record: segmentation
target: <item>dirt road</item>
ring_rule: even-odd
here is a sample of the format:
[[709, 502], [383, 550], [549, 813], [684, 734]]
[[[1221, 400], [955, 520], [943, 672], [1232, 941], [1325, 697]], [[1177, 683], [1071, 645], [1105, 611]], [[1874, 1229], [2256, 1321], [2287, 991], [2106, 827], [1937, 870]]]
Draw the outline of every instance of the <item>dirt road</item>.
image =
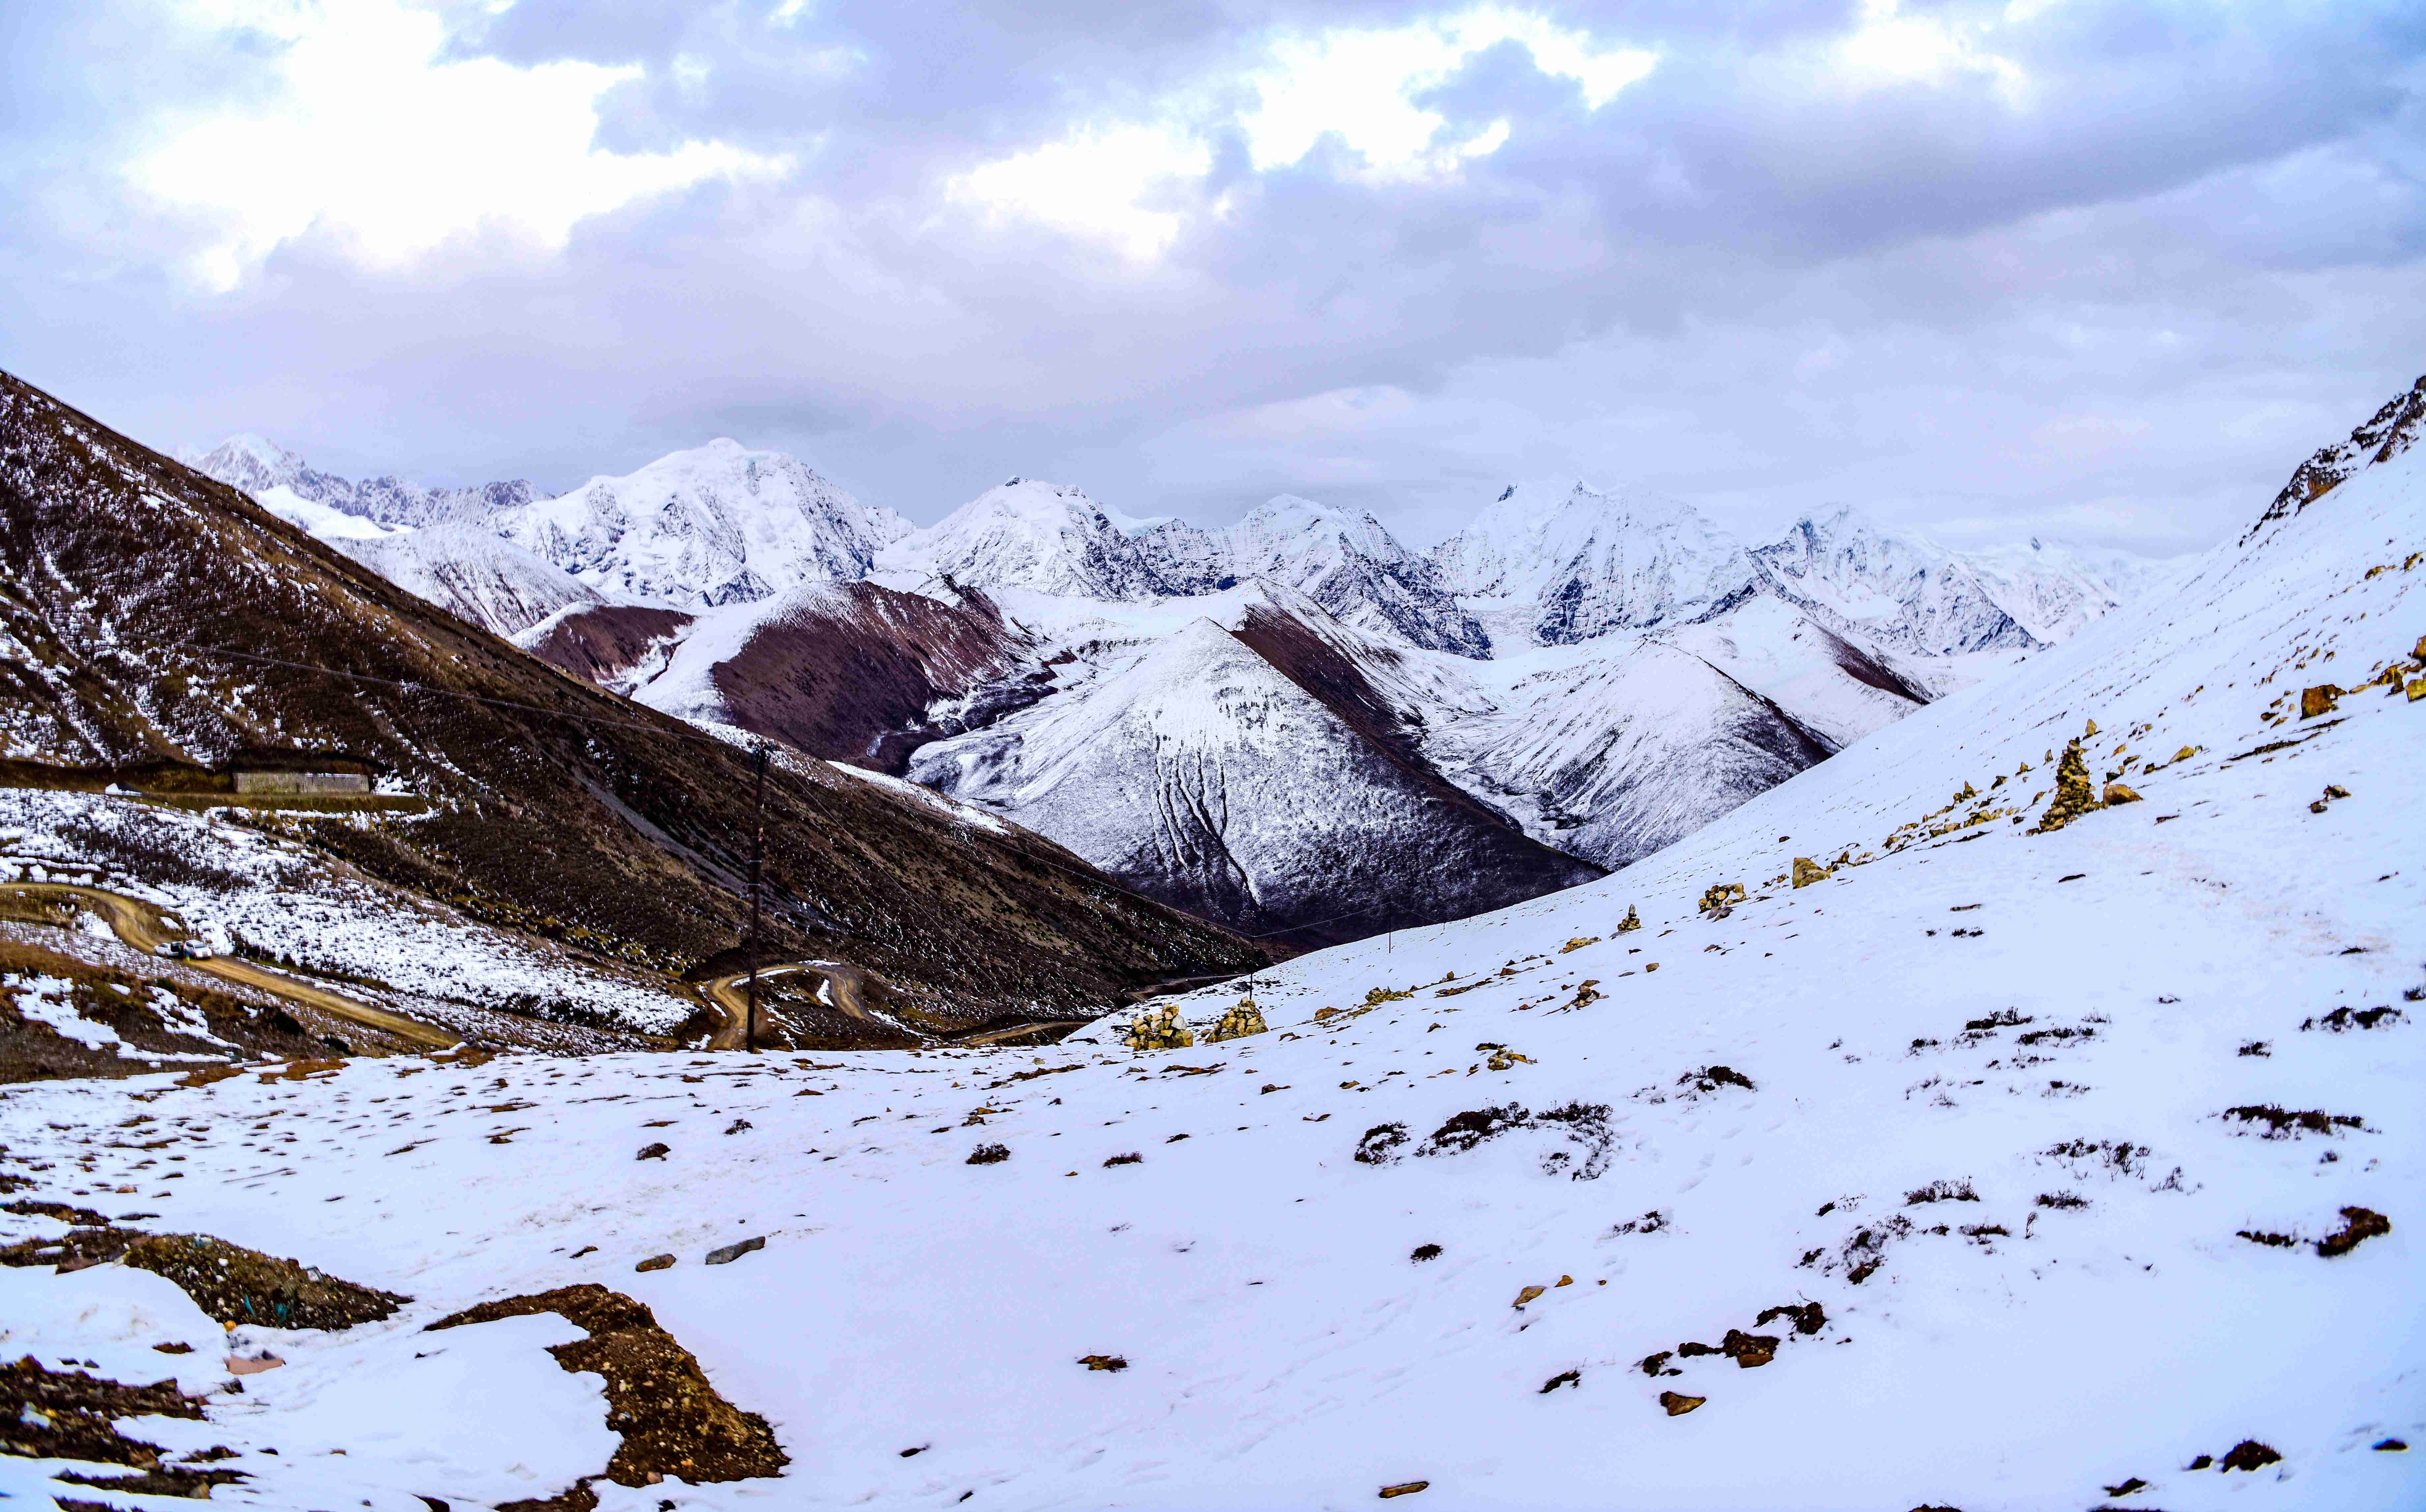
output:
[[[763, 994], [768, 978], [784, 973], [805, 973], [822, 977], [828, 983], [830, 1002], [844, 1015], [890, 1034], [919, 1033], [870, 1012], [865, 1001], [869, 974], [863, 969], [837, 962], [788, 962], [760, 968], [762, 1029], [766, 1009]], [[743, 1047], [742, 1023], [746, 1008], [746, 972], [715, 978], [704, 984], [705, 994], [721, 1020], [704, 1047], [710, 1050], [736, 1050]], [[1091, 1019], [1023, 1023], [962, 1036], [939, 1036], [941, 1043], [983, 1047], [1057, 1028], [1082, 1028]]]
[[[223, 956], [184, 962], [186, 966], [419, 1044], [440, 1049], [452, 1048], [461, 1040], [459, 1036], [298, 980], [248, 960]], [[122, 942], [148, 955], [171, 936], [160, 924], [161, 909], [138, 899], [76, 884], [0, 883], [0, 891], [40, 896], [70, 896], [95, 907]]]
[[[761, 967], [758, 973], [763, 990], [768, 979], [781, 974], [805, 973], [821, 976], [827, 984], [832, 1004], [847, 1017], [895, 1033], [900, 1028], [874, 1015], [866, 1007], [864, 993], [867, 974], [858, 968], [833, 962], [789, 962]], [[722, 1018], [705, 1047], [710, 1050], [736, 1050], [743, 1047], [742, 1028], [747, 1006], [747, 972], [714, 978], [705, 984], [705, 994]], [[763, 1029], [765, 1007], [762, 994], [761, 1012]]]

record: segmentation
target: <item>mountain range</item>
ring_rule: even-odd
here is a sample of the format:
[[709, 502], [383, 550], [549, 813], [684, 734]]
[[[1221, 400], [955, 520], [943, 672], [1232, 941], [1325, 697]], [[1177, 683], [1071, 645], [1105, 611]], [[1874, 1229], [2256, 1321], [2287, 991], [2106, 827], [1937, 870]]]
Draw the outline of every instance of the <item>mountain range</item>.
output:
[[2010, 551], [1961, 555], [1839, 509], [1749, 549], [1688, 504], [1644, 490], [1509, 488], [1430, 553], [1409, 549], [1371, 514], [1283, 494], [1222, 529], [1123, 515], [1073, 486], [1014, 476], [924, 528], [859, 501], [795, 458], [720, 440], [548, 499], [515, 482], [448, 491], [331, 477], [255, 437], [203, 453], [198, 465], [402, 587], [607, 690], [703, 726], [779, 739], [806, 754], [914, 780], [1037, 830], [1152, 897], [1296, 947], [1480, 911], [1626, 865], [1978, 674], [1980, 656], [2008, 661], [2061, 641], [2160, 576], [2159, 565], [2036, 541]]

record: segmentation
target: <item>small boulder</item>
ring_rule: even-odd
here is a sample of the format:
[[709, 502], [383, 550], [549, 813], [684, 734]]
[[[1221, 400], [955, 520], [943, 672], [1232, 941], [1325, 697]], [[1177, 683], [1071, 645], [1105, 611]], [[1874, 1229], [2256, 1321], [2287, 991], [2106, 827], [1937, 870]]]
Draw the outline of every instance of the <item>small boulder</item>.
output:
[[1799, 889], [1825, 879], [1831, 875], [1830, 870], [1806, 858], [1794, 858], [1792, 865], [1792, 886]]
[[709, 1251], [704, 1258], [704, 1263], [711, 1265], [727, 1264], [748, 1253], [763, 1249], [766, 1244], [765, 1237], [754, 1236]]
[[2218, 1467], [2221, 1472], [2240, 1471], [2253, 1472], [2268, 1465], [2281, 1462], [2282, 1456], [2269, 1446], [2253, 1440], [2243, 1440], [2224, 1456]]
[[1659, 1404], [1670, 1417], [1681, 1416], [1696, 1409], [1706, 1402], [1706, 1397], [1689, 1395], [1670, 1391], [1663, 1391], [1658, 1397]]
[[2142, 796], [2127, 785], [2119, 781], [2110, 781], [2105, 786], [2102, 796], [2103, 803], [2109, 807], [2142, 801]]
[[1521, 1309], [1529, 1302], [1544, 1295], [1547, 1289], [1545, 1285], [1530, 1284], [1521, 1290], [1512, 1306]]
[[1429, 1488], [1429, 1480], [1418, 1480], [1387, 1486], [1381, 1488], [1379, 1493], [1380, 1499], [1392, 1499], [1400, 1496], [1418, 1493]]
[[662, 1253], [643, 1260], [638, 1263], [635, 1267], [636, 1272], [645, 1273], [658, 1271], [672, 1267], [678, 1262], [672, 1253]]
[[2301, 719], [2313, 718], [2332, 711], [2343, 690], [2337, 685], [2328, 684], [2305, 688], [2301, 694]]
[[1103, 1372], [1117, 1373], [1129, 1368], [1124, 1357], [1097, 1354], [1080, 1357], [1077, 1361], [1092, 1372]]
[[1009, 1160], [1011, 1152], [1006, 1146], [998, 1143], [990, 1143], [978, 1146], [967, 1158], [966, 1163], [972, 1165], [987, 1165], [999, 1163]]
[[636, 1156], [637, 1160], [661, 1159], [670, 1153], [670, 1146], [662, 1142], [655, 1142], [639, 1150]]

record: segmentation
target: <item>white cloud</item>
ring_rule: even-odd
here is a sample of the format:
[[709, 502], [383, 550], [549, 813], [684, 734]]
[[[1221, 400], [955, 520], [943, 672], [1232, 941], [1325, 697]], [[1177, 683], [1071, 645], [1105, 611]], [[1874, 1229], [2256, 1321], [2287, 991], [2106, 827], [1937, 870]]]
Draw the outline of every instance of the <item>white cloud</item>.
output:
[[1265, 170], [1296, 163], [1327, 133], [1336, 133], [1380, 174], [1401, 176], [1448, 171], [1461, 158], [1487, 154], [1509, 137], [1505, 121], [1471, 141], [1438, 150], [1433, 143], [1446, 121], [1415, 103], [1413, 95], [1446, 79], [1473, 54], [1512, 40], [1526, 46], [1539, 71], [1577, 80], [1590, 107], [1597, 109], [1625, 87], [1652, 72], [1657, 55], [1630, 49], [1597, 50], [1587, 34], [1560, 26], [1538, 15], [1484, 6], [1449, 18], [1393, 28], [1338, 29], [1286, 40], [1276, 50], [1276, 65], [1254, 79], [1261, 104], [1243, 121], [1256, 168]]
[[954, 193], [998, 210], [1023, 214], [1065, 229], [1106, 237], [1139, 258], [1159, 253], [1176, 237], [1183, 219], [1177, 211], [1156, 205], [1156, 196], [1174, 193], [1182, 182], [1201, 178], [1212, 166], [1209, 148], [1174, 131], [1142, 126], [1122, 126], [1076, 134], [1029, 152], [981, 166], [954, 181]]
[[278, 48], [275, 89], [174, 123], [160, 145], [127, 168], [140, 190], [207, 217], [214, 233], [196, 257], [196, 271], [213, 287], [231, 288], [277, 246], [318, 226], [343, 235], [366, 263], [400, 265], [460, 232], [501, 226], [548, 249], [562, 247], [575, 222], [640, 198], [713, 179], [781, 174], [789, 163], [715, 141], [693, 141], [663, 153], [615, 153], [595, 147], [598, 98], [640, 71], [562, 60], [524, 69], [492, 58], [445, 58], [446, 29], [438, 16], [397, 0], [186, 0], [186, 16], [204, 28], [254, 33]]
[[[1377, 177], [1441, 176], [1506, 144], [1512, 129], [1503, 119], [1464, 141], [1437, 142], [1445, 119], [1416, 105], [1411, 96], [1446, 79], [1473, 54], [1512, 39], [1526, 46], [1542, 72], [1577, 80], [1590, 107], [1596, 108], [1656, 66], [1654, 53], [1595, 47], [1590, 37], [1527, 12], [1484, 6], [1445, 19], [1383, 29], [1335, 29], [1277, 40], [1270, 66], [1249, 78], [1257, 103], [1237, 118], [1259, 172], [1286, 167], [1302, 159], [1326, 133], [1337, 132]], [[1170, 247], [1185, 222], [1184, 185], [1210, 171], [1213, 157], [1205, 138], [1212, 112], [1199, 102], [1237, 81], [1208, 81], [1196, 101], [1174, 97], [1159, 121], [1087, 128], [1028, 152], [984, 165], [953, 180], [954, 197], [1111, 241], [1134, 257], [1148, 258]]]
[[[1859, 24], [1836, 47], [1839, 74], [1858, 86], [1907, 83], [1941, 84], [1959, 74], [1986, 74], [2008, 98], [2017, 95], [2028, 80], [2018, 65], [1990, 50], [1987, 39], [1995, 24], [1989, 19], [1965, 17], [1949, 11], [1907, 13], [1900, 0], [1862, 0]], [[2014, 24], [2028, 24], [2051, 4], [2016, 0], [2006, 8], [2002, 20]]]

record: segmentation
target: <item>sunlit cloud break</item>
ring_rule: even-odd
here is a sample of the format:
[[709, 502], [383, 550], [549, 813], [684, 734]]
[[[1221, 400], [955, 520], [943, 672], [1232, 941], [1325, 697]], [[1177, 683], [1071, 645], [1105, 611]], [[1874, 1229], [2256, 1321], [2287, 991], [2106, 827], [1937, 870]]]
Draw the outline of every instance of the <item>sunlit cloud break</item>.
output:
[[1228, 126], [1241, 131], [1256, 171], [1272, 171], [1297, 165], [1324, 137], [1335, 135], [1376, 180], [1408, 180], [1447, 174], [1507, 143], [1511, 123], [1498, 120], [1464, 140], [1442, 141], [1447, 119], [1416, 102], [1419, 93], [1447, 80], [1475, 54], [1510, 40], [1525, 47], [1542, 72], [1576, 82], [1589, 109], [1597, 109], [1657, 66], [1655, 52], [1597, 46], [1591, 36], [1528, 12], [1485, 6], [1450, 16], [1388, 28], [1339, 28], [1281, 37], [1271, 45], [1271, 63], [1251, 77], [1253, 107], [1226, 116], [1189, 98], [1171, 101], [1160, 120], [1090, 128], [968, 171], [950, 185], [959, 199], [1110, 241], [1138, 257], [1166, 250], [1185, 225], [1188, 185], [1211, 170], [1210, 133]]
[[492, 57], [446, 58], [447, 32], [440, 17], [392, 0], [188, 0], [182, 11], [193, 24], [267, 39], [277, 49], [276, 88], [179, 122], [127, 171], [137, 188], [161, 201], [198, 213], [211, 228], [189, 270], [210, 288], [232, 289], [278, 247], [317, 228], [344, 238], [353, 255], [373, 265], [398, 265], [454, 235], [479, 229], [503, 230], [550, 250], [562, 247], [577, 221], [653, 195], [716, 179], [781, 176], [790, 162], [716, 141], [688, 141], [667, 153], [617, 153], [595, 145], [600, 96], [642, 71], [564, 60], [522, 69]]

